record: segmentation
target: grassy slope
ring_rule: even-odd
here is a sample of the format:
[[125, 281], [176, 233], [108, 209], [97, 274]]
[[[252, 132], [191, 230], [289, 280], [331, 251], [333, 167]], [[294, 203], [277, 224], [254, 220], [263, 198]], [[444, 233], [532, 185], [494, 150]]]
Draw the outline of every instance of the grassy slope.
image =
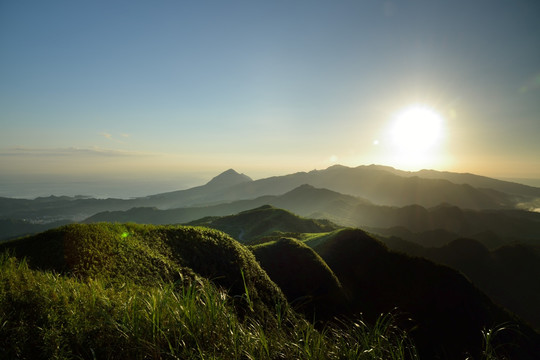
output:
[[213, 218], [205, 218], [189, 224], [200, 224], [221, 230], [225, 232], [239, 241], [245, 243], [256, 242], [262, 238], [267, 239], [275, 235], [278, 239], [284, 233], [296, 233], [294, 234], [307, 233], [324, 232], [335, 230], [338, 226], [327, 221], [302, 218], [285, 210], [275, 208], [267, 205], [254, 209], [241, 212], [235, 215]]
[[283, 291], [294, 308], [305, 314], [308, 319], [329, 320], [346, 306], [343, 290], [336, 276], [320, 256], [300, 241], [290, 238], [281, 238], [281, 239], [252, 247], [252, 251], [262, 267]]
[[268, 278], [248, 250], [221, 232], [199, 228], [175, 226], [148, 226], [129, 224], [94, 224], [90, 225], [71, 225], [1, 245], [0, 250], [8, 250], [20, 259], [4, 253], [0, 258], [0, 353], [5, 358], [36, 359], [108, 358], [113, 359], [159, 359], [170, 358], [193, 359], [357, 359], [362, 354], [368, 354], [366, 358], [404, 359], [411, 350], [405, 337], [386, 316], [373, 327], [367, 327], [361, 322], [317, 330], [308, 322], [290, 312], [281, 292]]
[[68, 272], [83, 277], [103, 277], [112, 278], [118, 281], [132, 281], [145, 285], [158, 279], [176, 281], [180, 278], [190, 278], [193, 273], [212, 280], [216, 284], [228, 290], [232, 296], [242, 296], [247, 285], [252, 300], [263, 317], [267, 312], [266, 307], [285, 300], [283, 294], [260, 267], [251, 252], [223, 233], [211, 229], [177, 226], [156, 226], [148, 225], [99, 223], [90, 225], [76, 224], [62, 227], [16, 241], [5, 243], [0, 248], [11, 248], [18, 257], [26, 257], [30, 265], [40, 269]]

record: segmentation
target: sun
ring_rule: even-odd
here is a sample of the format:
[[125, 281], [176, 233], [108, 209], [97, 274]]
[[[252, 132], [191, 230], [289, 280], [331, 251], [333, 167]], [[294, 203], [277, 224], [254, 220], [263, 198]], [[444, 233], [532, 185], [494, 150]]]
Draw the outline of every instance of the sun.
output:
[[413, 105], [397, 113], [395, 119], [392, 129], [392, 139], [395, 145], [403, 151], [416, 153], [428, 150], [437, 143], [440, 139], [442, 131], [442, 117], [434, 110], [428, 107], [419, 105]]
[[404, 168], [415, 168], [432, 165], [436, 160], [438, 151], [442, 141], [444, 119], [436, 110], [428, 106], [416, 104], [407, 107], [396, 113], [391, 124], [390, 131], [390, 139], [394, 149], [394, 158], [396, 163]]

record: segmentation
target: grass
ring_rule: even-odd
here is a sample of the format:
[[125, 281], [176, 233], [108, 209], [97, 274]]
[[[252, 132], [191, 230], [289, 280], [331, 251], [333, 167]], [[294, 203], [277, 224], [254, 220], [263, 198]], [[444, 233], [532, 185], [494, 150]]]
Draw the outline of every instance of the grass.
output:
[[275, 311], [280, 320], [277, 327], [266, 327], [254, 318], [238, 316], [227, 293], [204, 279], [199, 279], [187, 286], [180, 283], [158, 281], [153, 287], [130, 283], [119, 284], [103, 278], [83, 279], [47, 271], [31, 270], [25, 261], [5, 254], [0, 257], [0, 355], [12, 359], [272, 359], [377, 359], [384, 354], [384, 358], [404, 359], [406, 354], [415, 350], [405, 341], [406, 337], [385, 320], [372, 329], [360, 322], [318, 329], [302, 318], [278, 316], [285, 304], [276, 304]]
[[[248, 249], [219, 231], [194, 227], [174, 226], [151, 226], [131, 224], [68, 225], [37, 235], [0, 245], [0, 359], [322, 359], [417, 359], [417, 352], [408, 334], [396, 326], [398, 321], [393, 314], [382, 315], [371, 324], [355, 319], [313, 324], [293, 310], [281, 291], [260, 266]], [[259, 247], [267, 250], [280, 244], [304, 252], [313, 252], [295, 239]], [[496, 355], [492, 340], [503, 332], [486, 332], [486, 358], [492, 359]]]
[[248, 314], [249, 306], [239, 298], [245, 293], [244, 285], [248, 286], [256, 317], [262, 320], [273, 322], [274, 320], [268, 309], [273, 307], [276, 302], [286, 300], [281, 291], [261, 268], [250, 251], [236, 241], [220, 231], [203, 228], [184, 226], [157, 226], [151, 225], [97, 223], [99, 224], [73, 224], [15, 241], [0, 244], [0, 250], [9, 249], [19, 258], [26, 257], [32, 269], [48, 270], [79, 277], [83, 279], [104, 278], [116, 283], [134, 282], [139, 285], [150, 286], [158, 281], [173, 282], [182, 280], [187, 284], [196, 277], [208, 279], [219, 287], [226, 289], [234, 301], [238, 311]]

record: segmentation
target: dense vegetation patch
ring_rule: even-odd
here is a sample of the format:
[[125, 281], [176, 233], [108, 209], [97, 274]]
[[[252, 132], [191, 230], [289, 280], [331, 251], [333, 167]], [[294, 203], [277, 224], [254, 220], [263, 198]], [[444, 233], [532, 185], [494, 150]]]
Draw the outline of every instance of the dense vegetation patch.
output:
[[[286, 239], [252, 248], [257, 257], [246, 247], [220, 231], [188, 226], [159, 226], [128, 224], [70, 225], [0, 245], [0, 354], [10, 359], [371, 359], [415, 359], [417, 350], [411, 344], [409, 334], [400, 329], [402, 316], [374, 314], [400, 298], [398, 304], [419, 322], [417, 327], [425, 334], [445, 326], [449, 320], [440, 314], [451, 308], [436, 309], [425, 305], [452, 303], [452, 296], [444, 303], [435, 290], [448, 280], [465, 303], [478, 304], [482, 299], [455, 274], [446, 278], [448, 270], [439, 270], [428, 262], [389, 253], [385, 247], [361, 231], [349, 229], [318, 235], [307, 235], [303, 237], [314, 251], [295, 239]], [[314, 309], [326, 306], [342, 320], [313, 324], [292, 310], [284, 294], [271, 277], [282, 287], [290, 300], [306, 294], [320, 301]], [[436, 336], [422, 337], [413, 331], [410, 335], [419, 340], [449, 338], [434, 345], [455, 342], [463, 332], [474, 333], [478, 342], [482, 343], [480, 323], [465, 322], [462, 328], [451, 328], [459, 334], [442, 333]], [[323, 298], [317, 285], [325, 284], [330, 293], [342, 286], [349, 296], [347, 306], [331, 306], [336, 297]], [[485, 341], [485, 359], [491, 359], [500, 342]], [[429, 275], [424, 282], [411, 282], [422, 272]], [[481, 304], [470, 311], [488, 311], [490, 305]], [[422, 354], [428, 354], [431, 344], [421, 343]], [[356, 318], [363, 311], [370, 326]], [[485, 332], [485, 338], [494, 338], [494, 332]], [[424, 312], [414, 313], [411, 303]], [[482, 358], [479, 350], [474, 358]], [[510, 344], [519, 344], [509, 337]], [[439, 328], [432, 326], [441, 320]], [[269, 271], [262, 269], [257, 260]]]
[[[367, 359], [386, 358], [403, 359], [415, 353], [405, 334], [395, 327], [390, 317], [385, 317], [372, 328], [359, 321], [316, 329], [311, 323], [290, 312], [287, 301], [277, 302], [266, 309], [275, 321], [258, 316], [255, 306], [257, 283], [247, 285], [250, 278], [262, 274], [239, 271], [243, 284], [243, 293], [235, 295], [193, 271], [189, 282], [179, 277], [174, 281], [163, 276], [175, 266], [174, 259], [197, 264], [199, 253], [207, 255], [204, 249], [211, 248], [205, 241], [219, 245], [224, 234], [195, 228], [147, 227], [128, 225], [103, 225], [97, 227], [77, 226], [65, 228], [36, 239], [48, 240], [47, 245], [55, 244], [60, 233], [62, 242], [55, 249], [64, 251], [64, 263], [59, 255], [36, 265], [19, 259], [5, 252], [0, 256], [0, 354], [7, 359], [311, 359]], [[140, 258], [114, 260], [118, 251], [126, 257], [134, 251], [155, 251], [162, 246], [164, 253], [157, 252], [169, 266], [141, 267], [136, 263]], [[40, 244], [27, 239], [21, 243], [11, 243], [13, 251], [33, 253]], [[174, 253], [192, 245], [199, 250], [189, 253], [193, 260], [187, 260]], [[112, 272], [126, 267], [128, 263], [133, 263], [131, 269], [137, 276]], [[239, 251], [231, 242], [219, 255]], [[133, 236], [120, 251], [114, 243], [127, 238]], [[246, 304], [247, 312], [238, 313], [238, 301]], [[199, 273], [225, 266], [215, 264], [207, 268], [201, 267]], [[193, 244], [181, 236], [199, 238], [200, 244]], [[247, 265], [252, 257], [245, 248], [244, 257]], [[136, 248], [128, 245], [141, 235]], [[221, 260], [227, 263], [236, 257], [230, 255]], [[113, 258], [100, 260], [98, 253]], [[86, 238], [75, 242], [74, 235]], [[172, 239], [170, 232], [175, 232], [176, 240]], [[68, 241], [70, 247], [64, 248], [64, 241]], [[142, 236], [146, 230], [151, 236]], [[178, 270], [185, 265], [176, 264]], [[154, 270], [160, 274], [154, 278]], [[147, 243], [156, 243], [152, 248]]]

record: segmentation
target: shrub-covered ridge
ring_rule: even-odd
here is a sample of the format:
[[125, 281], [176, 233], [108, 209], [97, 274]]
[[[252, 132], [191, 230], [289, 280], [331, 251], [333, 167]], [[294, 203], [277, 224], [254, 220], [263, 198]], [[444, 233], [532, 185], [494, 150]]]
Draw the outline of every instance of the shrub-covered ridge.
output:
[[[275, 326], [269, 326], [253, 316], [238, 316], [228, 293], [205, 279], [198, 279], [187, 285], [159, 280], [153, 285], [142, 285], [131, 282], [120, 284], [103, 277], [83, 278], [49, 271], [31, 270], [27, 263], [4, 253], [0, 258], [0, 357], [8, 359], [265, 359], [403, 359], [415, 353], [405, 334], [394, 326], [390, 317], [385, 317], [372, 328], [361, 322], [343, 324], [318, 330], [310, 323], [300, 317], [286, 316], [287, 303], [276, 303], [273, 311], [276, 321]], [[241, 299], [249, 303], [248, 290]]]

